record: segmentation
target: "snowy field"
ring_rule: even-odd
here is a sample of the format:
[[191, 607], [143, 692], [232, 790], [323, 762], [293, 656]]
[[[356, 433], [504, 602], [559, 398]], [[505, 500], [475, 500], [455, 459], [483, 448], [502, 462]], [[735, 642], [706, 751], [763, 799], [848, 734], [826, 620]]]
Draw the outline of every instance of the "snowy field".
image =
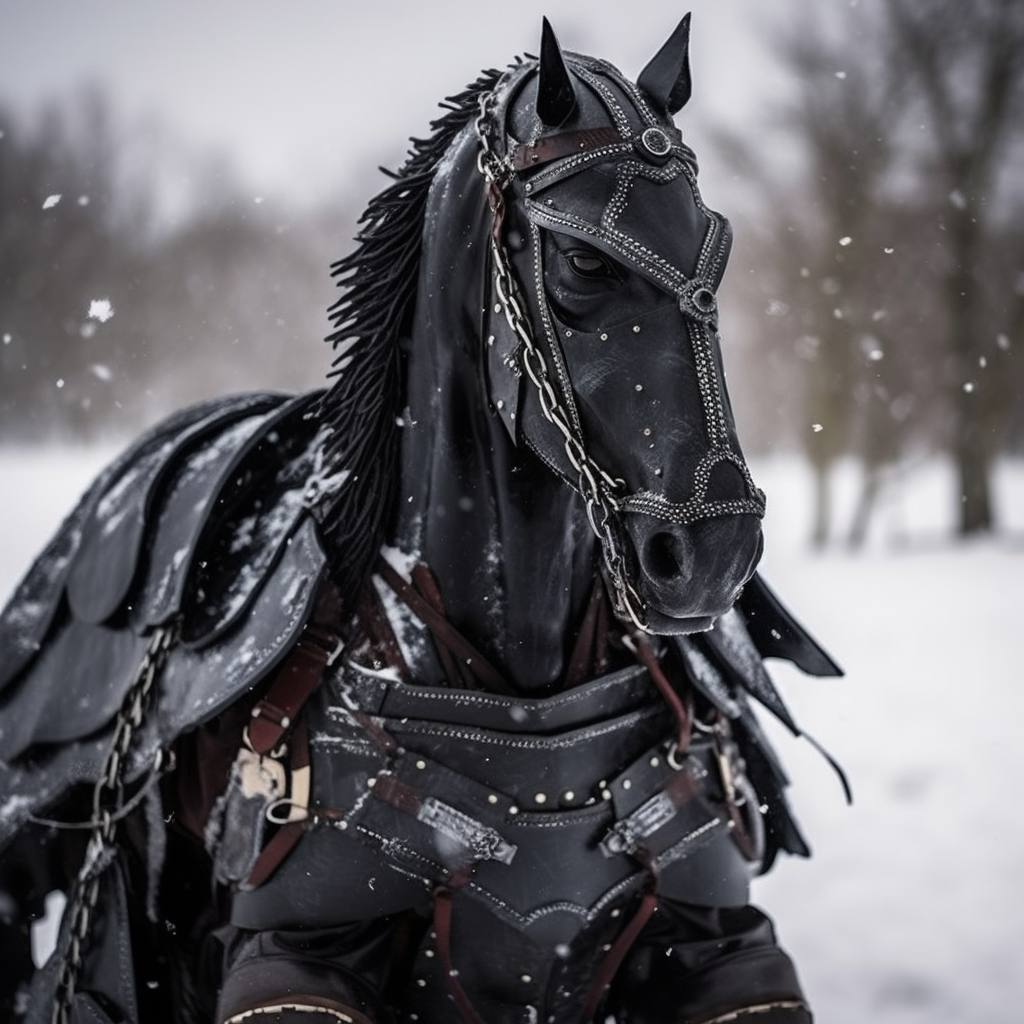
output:
[[[1015, 789], [1024, 761], [1019, 751], [1024, 688], [1018, 645], [1024, 638], [1024, 468], [1005, 467], [998, 480], [998, 499], [1003, 531], [999, 538], [955, 547], [948, 543], [953, 483], [941, 466], [922, 466], [909, 473], [883, 494], [869, 545], [856, 556], [841, 549], [813, 556], [804, 545], [809, 519], [809, 479], [799, 463], [781, 460], [755, 464], [755, 476], [770, 496], [764, 575], [848, 672], [844, 680], [810, 680], [781, 666], [772, 670], [801, 725], [841, 760], [853, 783], [856, 804], [848, 809], [829, 767], [807, 744], [781, 735], [778, 741], [794, 781], [793, 801], [816, 853], [812, 861], [786, 860], [756, 886], [755, 897], [776, 919], [781, 939], [794, 955], [821, 1024], [1017, 1024], [1024, 1019], [1024, 904], [1017, 878], [1024, 866], [1024, 824]], [[0, 449], [0, 484], [6, 500], [0, 506], [0, 594], [5, 596], [109, 451], [13, 451]], [[849, 474], [839, 480], [840, 489], [853, 487]]]

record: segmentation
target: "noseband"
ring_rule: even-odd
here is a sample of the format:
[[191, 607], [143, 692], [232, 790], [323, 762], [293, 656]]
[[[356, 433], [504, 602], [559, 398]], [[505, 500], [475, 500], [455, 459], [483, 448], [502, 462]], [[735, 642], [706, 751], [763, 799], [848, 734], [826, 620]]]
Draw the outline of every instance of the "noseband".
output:
[[[560, 182], [596, 160], [619, 154], [638, 155], [658, 167], [672, 156], [673, 142], [666, 130], [652, 125], [630, 140], [619, 127], [568, 132], [513, 147], [504, 159], [491, 146], [497, 130], [493, 113], [502, 82], [481, 97], [475, 127], [479, 146], [477, 166], [486, 184], [492, 219], [490, 246], [494, 269], [494, 313], [502, 313], [518, 344], [521, 366], [506, 358], [507, 369], [518, 377], [524, 369], [537, 392], [543, 415], [561, 434], [564, 453], [577, 479], [565, 478], [583, 498], [589, 524], [601, 544], [603, 564], [618, 617], [649, 633], [645, 602], [630, 579], [624, 554], [627, 544], [623, 513], [639, 513], [680, 525], [729, 514], [765, 515], [765, 496], [754, 484], [745, 462], [729, 446], [725, 410], [713, 357], [713, 342], [717, 335], [717, 302], [710, 278], [724, 260], [722, 219], [702, 206], [714, 224], [701, 249], [696, 273], [691, 279], [625, 235], [616, 247], [678, 299], [694, 353], [698, 384], [711, 446], [696, 468], [693, 494], [686, 502], [676, 503], [648, 490], [625, 494], [625, 482], [600, 466], [588, 452], [568, 381], [563, 382], [564, 401], [555, 387], [544, 350], [537, 345], [529, 317], [521, 298], [522, 292], [502, 236], [507, 190], [515, 174], [553, 162], [551, 172]], [[712, 469], [725, 461], [735, 466], [744, 478], [750, 498], [721, 501], [706, 500]], [[589, 227], [583, 220], [565, 224], [566, 214], [541, 214], [538, 219], [548, 227], [586, 233]], [[542, 310], [548, 301], [538, 283]], [[528, 181], [524, 189], [530, 193], [536, 186]], [[677, 143], [684, 156], [689, 150]]]

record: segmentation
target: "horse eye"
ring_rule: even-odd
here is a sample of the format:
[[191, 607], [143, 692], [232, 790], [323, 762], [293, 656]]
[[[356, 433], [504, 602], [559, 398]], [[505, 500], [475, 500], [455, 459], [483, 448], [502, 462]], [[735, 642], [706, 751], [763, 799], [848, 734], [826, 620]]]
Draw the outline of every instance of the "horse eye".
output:
[[618, 276], [613, 265], [605, 258], [590, 251], [576, 250], [565, 253], [565, 258], [571, 270], [579, 276], [588, 279], [617, 279]]

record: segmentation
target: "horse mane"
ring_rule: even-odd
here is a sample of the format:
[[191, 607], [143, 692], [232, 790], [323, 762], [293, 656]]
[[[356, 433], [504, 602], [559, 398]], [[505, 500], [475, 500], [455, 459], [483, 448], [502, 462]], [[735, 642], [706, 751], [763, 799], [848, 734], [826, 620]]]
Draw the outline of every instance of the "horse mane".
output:
[[354, 601], [383, 542], [397, 488], [399, 420], [403, 395], [399, 341], [410, 332], [423, 249], [423, 231], [427, 198], [439, 162], [461, 130], [477, 116], [480, 95], [494, 89], [502, 73], [494, 69], [483, 71], [476, 81], [440, 105], [446, 112], [431, 124], [431, 134], [425, 139], [412, 138], [406, 162], [396, 173], [381, 168], [394, 182], [370, 201], [360, 220], [355, 249], [332, 265], [331, 274], [346, 292], [328, 310], [334, 329], [325, 340], [333, 346], [332, 385], [324, 394], [316, 413], [321, 423], [323, 463], [318, 474], [321, 480], [341, 480], [340, 486], [324, 488], [312, 511], [320, 527], [334, 577], [346, 602]]

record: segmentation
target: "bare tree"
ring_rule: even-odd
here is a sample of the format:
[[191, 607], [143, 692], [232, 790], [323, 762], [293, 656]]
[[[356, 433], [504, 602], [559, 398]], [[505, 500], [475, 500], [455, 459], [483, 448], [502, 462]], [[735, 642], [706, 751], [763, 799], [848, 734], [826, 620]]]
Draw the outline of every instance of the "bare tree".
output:
[[940, 295], [948, 325], [945, 381], [952, 418], [949, 443], [959, 479], [960, 499], [959, 532], [964, 535], [988, 531], [995, 525], [990, 483], [993, 461], [1004, 438], [1008, 409], [997, 375], [983, 372], [1000, 360], [996, 337], [985, 322], [983, 268], [991, 263], [991, 248], [998, 240], [1000, 220], [1007, 212], [1000, 200], [1007, 181], [1006, 156], [1024, 128], [1020, 107], [1024, 99], [1024, 5], [1017, 0], [931, 0], [927, 5], [910, 0], [887, 0], [892, 61], [897, 62], [918, 99], [913, 112], [925, 121], [915, 144], [917, 177], [924, 184], [931, 183], [942, 230], [943, 278]]

